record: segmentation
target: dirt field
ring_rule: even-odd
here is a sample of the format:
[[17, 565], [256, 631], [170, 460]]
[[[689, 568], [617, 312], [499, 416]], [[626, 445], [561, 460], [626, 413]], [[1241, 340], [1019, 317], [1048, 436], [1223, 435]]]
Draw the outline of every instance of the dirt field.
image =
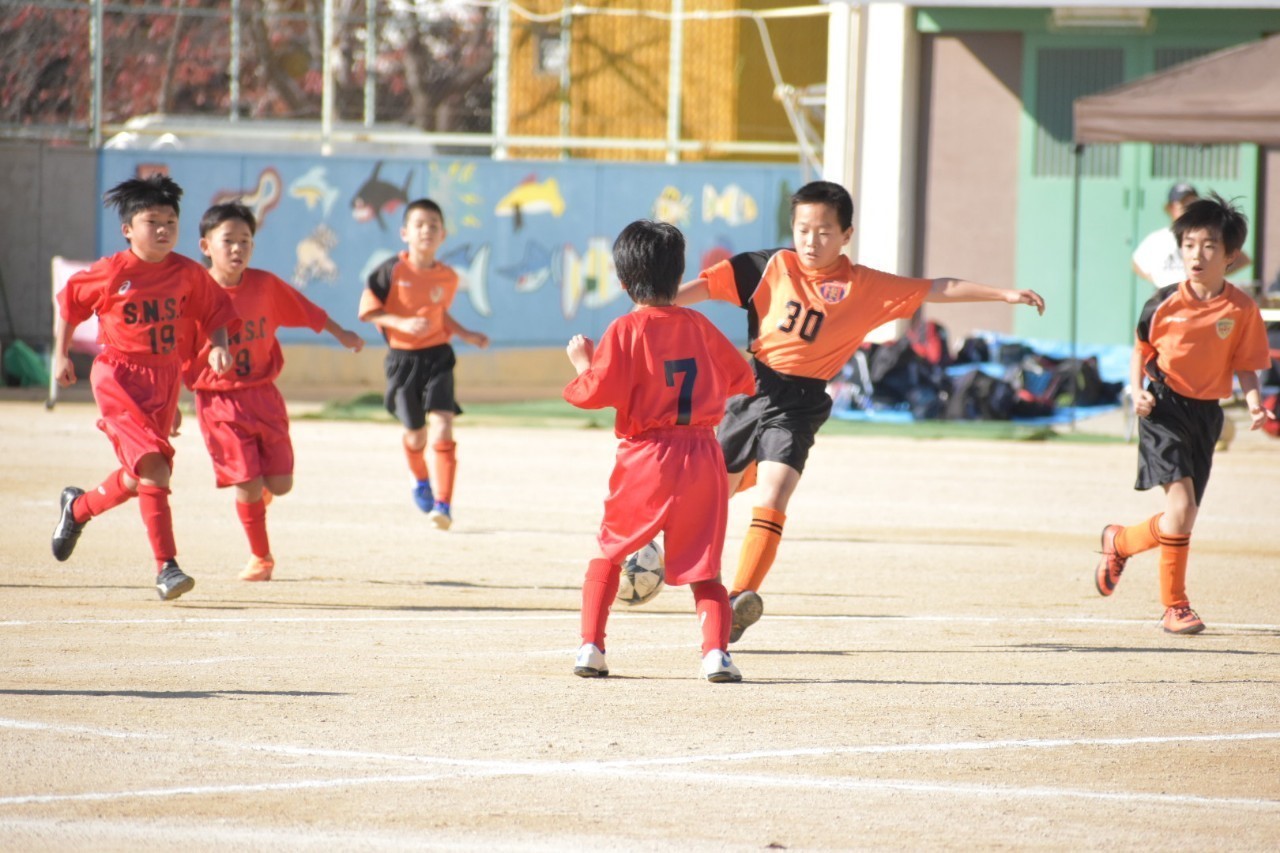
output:
[[[635, 850], [1137, 848], [1275, 850], [1280, 843], [1280, 442], [1248, 433], [1219, 458], [1192, 547], [1189, 590], [1208, 631], [1190, 639], [1161, 633], [1154, 554], [1135, 559], [1112, 599], [1095, 594], [1091, 573], [1102, 524], [1140, 521], [1160, 508], [1157, 495], [1132, 492], [1135, 448], [1121, 444], [1010, 443], [821, 436], [791, 512], [779, 561], [763, 590], [766, 614], [733, 651], [747, 681], [715, 686], [698, 679], [698, 634], [688, 590], [669, 588], [645, 608], [616, 613], [610, 625], [608, 680], [573, 678], [580, 580], [590, 553], [615, 441], [607, 432], [460, 425], [455, 530], [438, 534], [412, 505], [394, 424], [296, 422], [297, 488], [269, 509], [277, 581], [252, 585], [235, 580], [248, 552], [228, 492], [218, 492], [194, 423], [177, 442], [174, 508], [181, 563], [198, 585], [177, 603], [158, 602], [136, 503], [92, 521], [67, 564], [49, 556], [58, 493], [66, 484], [94, 487], [115, 465], [89, 404], [0, 403], [0, 504], [6, 519], [0, 558], [0, 849]], [[725, 564], [731, 574], [751, 503], [741, 495], [733, 503]]]

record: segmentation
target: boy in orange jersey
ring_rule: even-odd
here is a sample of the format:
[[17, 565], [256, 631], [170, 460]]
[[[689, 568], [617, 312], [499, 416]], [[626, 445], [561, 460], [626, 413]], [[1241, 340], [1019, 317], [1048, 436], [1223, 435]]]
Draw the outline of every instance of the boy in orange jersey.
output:
[[816, 433], [829, 416], [833, 404], [825, 389], [870, 331], [891, 320], [909, 318], [923, 302], [997, 301], [1030, 305], [1043, 314], [1044, 302], [1034, 291], [1002, 289], [954, 278], [922, 279], [900, 277], [851, 263], [841, 252], [853, 235], [853, 202], [847, 191], [837, 184], [820, 180], [801, 187], [791, 198], [791, 218], [795, 248], [743, 253], [704, 270], [699, 278], [682, 286], [677, 302], [686, 306], [709, 298], [723, 300], [747, 309], [749, 344], [755, 376], [754, 392], [730, 400], [718, 434], [727, 465], [731, 495], [757, 481], [761, 490], [743, 546], [732, 590], [733, 621], [731, 643], [764, 613], [758, 590], [773, 563], [782, 534], [788, 502], [797, 486]]
[[1102, 596], [1112, 595], [1129, 557], [1159, 546], [1160, 591], [1164, 612], [1160, 624], [1165, 632], [1194, 635], [1206, 627], [1189, 603], [1185, 582], [1191, 534], [1207, 486], [1215, 448], [1225, 420], [1218, 401], [1231, 395], [1233, 373], [1249, 406], [1252, 430], [1261, 428], [1273, 414], [1262, 406], [1257, 371], [1269, 367], [1268, 341], [1260, 312], [1253, 300], [1224, 279], [1248, 233], [1244, 215], [1215, 195], [1190, 203], [1173, 225], [1187, 277], [1180, 283], [1162, 287], [1146, 302], [1138, 323], [1131, 365], [1134, 410], [1139, 419], [1138, 491], [1160, 486], [1165, 492], [1165, 511], [1131, 527], [1108, 524], [1101, 533], [1102, 556], [1095, 569], [1095, 586]]
[[613, 255], [620, 283], [638, 307], [610, 324], [598, 345], [578, 334], [568, 343], [567, 355], [579, 375], [563, 390], [566, 401], [587, 410], [614, 406], [619, 447], [598, 539], [600, 554], [590, 561], [583, 586], [582, 641], [573, 672], [582, 677], [608, 676], [604, 640], [610, 606], [617, 595], [622, 561], [662, 531], [666, 548], [665, 579], [671, 585], [690, 584], [702, 629], [702, 673], [711, 682], [741, 681], [742, 676], [727, 652], [731, 613], [726, 589], [719, 579], [726, 524], [728, 489], [723, 456], [713, 433], [730, 395], [748, 392], [753, 386], [751, 371], [730, 342], [702, 315], [673, 304], [684, 268], [685, 242], [679, 230], [668, 224], [641, 220], [626, 226], [614, 244]]
[[[458, 288], [458, 276], [452, 268], [436, 260], [436, 254], [447, 234], [442, 209], [430, 199], [418, 199], [407, 205], [400, 234], [408, 249], [371, 272], [359, 306], [359, 319], [378, 325], [390, 347], [384, 364], [387, 381], [385, 404], [388, 411], [399, 419], [406, 430], [402, 441], [408, 465], [416, 481], [412, 498], [437, 529], [446, 530], [452, 525], [451, 506], [456, 467], [456, 446], [452, 432], [453, 417], [462, 411], [455, 400], [453, 371], [457, 360], [449, 340], [455, 335], [478, 348], [488, 347], [489, 337], [460, 326], [447, 311]], [[425, 451], [429, 445], [432, 451], [429, 462]]]
[[212, 460], [218, 487], [235, 486], [236, 511], [246, 533], [252, 555], [239, 578], [248, 581], [270, 581], [274, 566], [266, 525], [266, 495], [281, 496], [292, 490], [294, 458], [285, 403], [274, 383], [283, 366], [283, 354], [275, 332], [280, 327], [307, 327], [317, 332], [327, 331], [345, 347], [358, 353], [364, 344], [358, 334], [342, 327], [296, 289], [269, 272], [250, 268], [257, 220], [245, 205], [233, 202], [213, 206], [206, 211], [200, 223], [200, 250], [210, 259], [212, 277], [230, 298], [241, 321], [240, 330], [229, 338], [232, 369], [220, 375], [207, 367], [205, 351], [187, 364], [184, 379], [194, 392], [197, 418]]
[[174, 449], [168, 440], [177, 408], [182, 355], [195, 348], [194, 335], [208, 336], [207, 363], [213, 374], [224, 373], [231, 365], [227, 344], [227, 325], [237, 318], [230, 301], [200, 264], [172, 251], [177, 239], [181, 188], [166, 175], [123, 181], [105, 194], [105, 203], [117, 210], [129, 249], [101, 259], [89, 269], [73, 276], [59, 295], [52, 370], [61, 386], [77, 381], [67, 348], [74, 328], [96, 313], [102, 350], [93, 363], [90, 380], [101, 415], [97, 425], [110, 438], [121, 466], [90, 493], [70, 486], [62, 491], [59, 520], [52, 537], [52, 552], [60, 562], [69, 558], [87, 521], [136, 495], [156, 563], [156, 587], [161, 600], [173, 600], [192, 589], [195, 581], [178, 567], [168, 495]]

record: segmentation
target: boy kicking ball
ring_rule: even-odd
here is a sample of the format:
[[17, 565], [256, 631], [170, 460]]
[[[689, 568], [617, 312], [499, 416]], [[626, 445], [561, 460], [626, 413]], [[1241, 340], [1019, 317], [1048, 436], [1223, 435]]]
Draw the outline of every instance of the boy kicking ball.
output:
[[726, 525], [728, 492], [723, 457], [714, 432], [728, 397], [752, 389], [751, 371], [730, 342], [702, 314], [673, 305], [684, 268], [685, 240], [677, 228], [662, 222], [636, 221], [624, 228], [612, 250], [618, 278], [637, 308], [609, 324], [598, 346], [579, 334], [568, 343], [567, 354], [578, 375], [563, 391], [565, 400], [584, 409], [616, 408], [615, 432], [620, 442], [598, 538], [599, 554], [589, 562], [582, 593], [581, 644], [573, 673], [583, 677], [606, 677], [605, 626], [619, 587], [622, 560], [663, 532], [666, 551], [666, 584], [691, 586], [702, 631], [702, 674], [709, 682], [740, 682], [743, 676], [727, 652], [730, 626], [729, 596], [719, 577]]

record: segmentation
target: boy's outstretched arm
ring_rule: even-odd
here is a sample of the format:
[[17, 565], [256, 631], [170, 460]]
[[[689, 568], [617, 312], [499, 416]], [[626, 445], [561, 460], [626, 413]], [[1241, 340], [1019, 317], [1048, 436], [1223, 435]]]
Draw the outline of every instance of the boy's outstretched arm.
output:
[[364, 345], [363, 339], [356, 333], [341, 326], [330, 317], [326, 322], [324, 330], [337, 339], [342, 346], [355, 352], [360, 352]]
[[429, 323], [425, 318], [416, 316], [404, 316], [391, 314], [381, 308], [360, 313], [358, 320], [371, 323], [380, 329], [385, 328], [396, 329], [408, 335], [415, 336], [422, 334], [427, 330]]
[[447, 310], [444, 313], [444, 326], [449, 333], [457, 336], [466, 342], [481, 349], [485, 348], [489, 345], [490, 341], [487, 335], [467, 329], [457, 322]]
[[1154, 409], [1156, 401], [1154, 395], [1144, 387], [1145, 374], [1144, 369], [1146, 356], [1141, 340], [1136, 340], [1131, 354], [1130, 375], [1130, 388], [1134, 413], [1140, 417], [1148, 417]]
[[998, 288], [970, 281], [952, 278], [938, 278], [934, 280], [925, 302], [969, 302], [996, 301], [1011, 304], [1025, 304], [1036, 308], [1039, 314], [1043, 315], [1045, 306], [1043, 298], [1033, 290], [1019, 290]]
[[1268, 420], [1276, 420], [1276, 415], [1262, 405], [1259, 380], [1256, 371], [1237, 371], [1235, 375], [1248, 405], [1251, 419], [1251, 430], [1261, 429]]
[[590, 368], [595, 346], [591, 339], [579, 334], [570, 339], [566, 347], [566, 354], [579, 376]]
[[676, 295], [675, 304], [679, 306], [687, 306], [704, 301], [710, 298], [709, 284], [705, 278], [700, 278], [681, 284]]

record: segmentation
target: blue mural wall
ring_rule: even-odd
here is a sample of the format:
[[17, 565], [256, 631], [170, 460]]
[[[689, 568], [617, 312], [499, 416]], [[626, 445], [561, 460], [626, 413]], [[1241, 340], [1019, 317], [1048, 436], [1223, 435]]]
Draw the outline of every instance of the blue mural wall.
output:
[[[456, 268], [462, 282], [451, 312], [462, 325], [487, 333], [497, 347], [562, 347], [571, 335], [581, 333], [597, 339], [609, 322], [632, 308], [614, 273], [610, 249], [619, 230], [637, 218], [663, 219], [680, 227], [687, 239], [686, 281], [706, 266], [737, 252], [790, 244], [789, 197], [802, 180], [798, 165], [665, 165], [580, 162], [518, 162], [468, 158], [400, 159], [105, 150], [101, 155], [99, 194], [124, 179], [164, 170], [184, 188], [178, 251], [199, 259], [198, 226], [201, 213], [212, 203], [239, 199], [255, 210], [260, 222], [252, 265], [271, 271], [290, 282], [342, 324], [358, 331], [370, 342], [382, 341], [376, 329], [355, 319], [366, 275], [378, 264], [403, 248], [399, 233], [405, 202], [424, 195], [438, 201], [445, 213], [448, 236], [437, 258]], [[746, 342], [742, 310], [712, 303], [706, 312], [734, 342]], [[99, 255], [125, 248], [114, 211], [103, 210], [99, 219]], [[291, 328], [280, 332], [282, 342], [337, 344], [328, 336]]]

